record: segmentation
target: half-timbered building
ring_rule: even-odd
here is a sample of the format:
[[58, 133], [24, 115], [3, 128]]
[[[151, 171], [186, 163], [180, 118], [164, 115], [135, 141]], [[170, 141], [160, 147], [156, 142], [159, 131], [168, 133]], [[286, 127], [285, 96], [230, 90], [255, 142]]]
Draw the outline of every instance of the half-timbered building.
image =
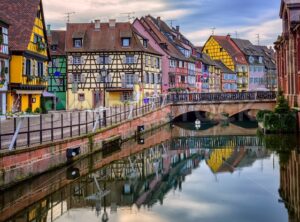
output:
[[45, 105], [47, 110], [55, 109], [56, 110], [66, 110], [66, 101], [67, 81], [66, 74], [67, 70], [67, 66], [65, 49], [65, 37], [66, 31], [56, 30], [50, 30], [50, 26], [47, 31], [50, 49], [51, 61], [50, 63], [49, 61], [48, 72], [49, 77], [48, 82], [48, 91], [51, 95], [48, 96], [54, 96], [55, 100], [51, 99], [46, 100], [49, 101]]
[[47, 39], [42, 0], [0, 0], [1, 8], [6, 10], [0, 10], [0, 17], [7, 21], [9, 24], [9, 47], [11, 55], [10, 64], [10, 78], [9, 91], [7, 97], [7, 105], [8, 111], [16, 112], [21, 111], [40, 111], [41, 105], [41, 97], [43, 92], [47, 86], [47, 66], [49, 58], [49, 54], [47, 48]]
[[230, 35], [224, 36], [217, 36], [213, 35], [208, 39], [203, 48], [203, 52], [207, 54], [214, 60], [221, 60], [223, 64], [225, 64], [228, 68], [237, 73], [238, 79], [237, 78], [238, 91], [248, 91], [249, 87], [249, 66], [246, 59], [244, 55], [231, 39]]
[[6, 99], [8, 87], [9, 77], [9, 60], [8, 39], [8, 31], [9, 25], [5, 21], [0, 18], [0, 115], [5, 115], [6, 113], [7, 107]]
[[154, 96], [160, 94], [161, 90], [161, 55], [148, 44], [148, 40], [139, 35], [130, 23], [118, 23], [114, 20], [110, 20], [109, 23], [102, 23], [98, 20], [91, 23], [71, 24], [67, 24], [66, 41], [67, 65], [67, 76], [68, 80], [67, 91], [67, 109], [89, 109], [96, 108], [100, 106], [111, 106], [123, 104], [129, 101], [141, 102], [147, 96]]

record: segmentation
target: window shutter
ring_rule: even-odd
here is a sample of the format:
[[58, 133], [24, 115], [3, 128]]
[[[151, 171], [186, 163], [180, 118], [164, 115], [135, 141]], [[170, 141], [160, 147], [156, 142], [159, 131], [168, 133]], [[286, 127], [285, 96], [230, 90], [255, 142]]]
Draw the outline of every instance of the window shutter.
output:
[[46, 63], [42, 63], [43, 65], [43, 75], [46, 76], [48, 75], [47, 68], [47, 64]]
[[144, 73], [143, 78], [143, 83], [146, 83], [147, 81], [147, 73]]
[[73, 58], [74, 57], [70, 56], [68, 58], [68, 64], [72, 65], [73, 63]]
[[35, 60], [31, 60], [31, 64], [30, 62], [31, 66], [30, 69], [31, 67], [30, 74], [31, 75], [35, 74], [34, 73], [34, 65], [36, 61]]
[[134, 58], [134, 63], [137, 64], [138, 62], [138, 55], [135, 55]]
[[124, 56], [123, 59], [123, 64], [126, 64], [126, 56]]
[[82, 74], [80, 76], [80, 82], [83, 83], [85, 82], [85, 76], [86, 75]]
[[73, 83], [74, 81], [74, 79], [73, 74], [69, 73], [68, 76], [68, 81], [69, 83]]
[[27, 58], [23, 57], [23, 75], [26, 75], [26, 59]]

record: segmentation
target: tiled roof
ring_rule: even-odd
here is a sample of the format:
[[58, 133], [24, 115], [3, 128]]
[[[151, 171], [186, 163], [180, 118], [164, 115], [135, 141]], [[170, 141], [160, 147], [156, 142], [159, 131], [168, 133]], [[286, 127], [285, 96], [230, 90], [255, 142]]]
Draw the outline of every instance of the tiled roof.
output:
[[37, 14], [38, 7], [40, 3], [40, 0], [0, 0], [1, 9], [0, 12], [0, 17], [2, 18], [10, 24], [9, 33], [9, 46], [12, 51], [25, 51], [29, 43], [34, 24], [35, 18]]
[[256, 48], [261, 51], [262, 54], [264, 54], [264, 63], [267, 69], [274, 69], [278, 68], [276, 67], [275, 58], [275, 54], [274, 56], [275, 52], [272, 50], [274, 49], [269, 49], [269, 48], [265, 46], [261, 46], [255, 45]]
[[51, 30], [50, 33], [50, 35], [48, 35], [48, 40], [49, 46], [54, 45], [58, 46], [57, 47], [55, 51], [51, 50], [51, 46], [50, 48], [50, 52], [51, 56], [56, 56], [63, 55], [67, 54], [65, 52], [65, 41], [66, 31], [56, 30]]
[[222, 73], [231, 74], [235, 74], [235, 72], [228, 68], [227, 67], [224, 63], [223, 65], [223, 62], [219, 60], [216, 60], [214, 61], [219, 68], [220, 68]]
[[247, 62], [243, 54], [240, 50], [231, 39], [232, 38], [228, 35], [226, 36], [212, 36], [229, 54], [232, 58], [234, 62], [235, 63], [240, 64], [247, 65]]
[[[142, 51], [154, 54], [161, 55], [156, 51], [149, 45], [146, 49], [137, 38], [137, 36], [133, 27], [130, 23], [116, 23], [114, 28], [109, 27], [109, 23], [101, 23], [99, 30], [95, 29], [95, 23], [67, 23], [66, 42], [66, 52], [97, 52], [101, 51], [112, 52], [118, 51], [127, 52], [138, 51]], [[79, 32], [81, 37], [83, 37], [83, 48], [73, 48], [73, 41], [74, 35], [78, 35]], [[131, 41], [129, 47], [122, 47], [122, 39], [125, 35], [128, 37], [132, 36]]]
[[145, 28], [148, 28], [148, 30], [147, 30], [156, 41], [159, 44], [166, 44], [168, 48], [164, 48], [164, 51], [171, 57], [181, 60], [188, 60], [188, 59], [184, 57], [182, 53], [171, 43], [167, 36], [164, 35], [161, 30], [162, 30], [162, 27], [164, 27], [164, 29], [168, 29], [170, 30], [166, 24], [166, 23], [159, 19], [159, 20], [149, 15], [140, 19]]
[[245, 55], [250, 56], [263, 56], [263, 55], [260, 50], [256, 50], [258, 49], [248, 40], [233, 38], [232, 39], [234, 42]]
[[204, 53], [201, 53], [201, 58], [199, 58], [200, 61], [205, 64], [213, 66], [216, 66], [216, 62], [215, 64], [214, 60], [211, 59], [210, 56]]

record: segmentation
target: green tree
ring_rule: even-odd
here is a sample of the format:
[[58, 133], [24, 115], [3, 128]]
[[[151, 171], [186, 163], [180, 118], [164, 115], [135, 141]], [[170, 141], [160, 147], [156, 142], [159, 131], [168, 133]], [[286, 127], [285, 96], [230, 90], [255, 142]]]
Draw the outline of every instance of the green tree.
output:
[[286, 114], [290, 112], [290, 108], [288, 102], [285, 98], [283, 94], [283, 91], [281, 90], [279, 90], [277, 97], [277, 103], [275, 109], [275, 113], [280, 114]]

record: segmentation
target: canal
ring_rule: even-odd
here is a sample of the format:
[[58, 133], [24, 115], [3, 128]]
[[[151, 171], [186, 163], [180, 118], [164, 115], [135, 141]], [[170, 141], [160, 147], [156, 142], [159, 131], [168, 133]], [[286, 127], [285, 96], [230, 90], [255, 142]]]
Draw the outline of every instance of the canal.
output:
[[67, 167], [50, 172], [8, 188], [2, 189], [0, 195], [0, 221], [46, 221], [54, 221], [61, 222], [76, 221], [147, 222], [170, 222], [195, 221], [218, 222], [224, 221], [241, 222], [291, 222], [300, 221], [300, 154], [295, 136], [262, 136], [258, 134], [255, 125], [246, 128], [247, 123], [241, 124], [224, 124], [208, 123], [198, 129], [189, 124], [181, 124], [173, 126], [166, 126], [148, 133], [137, 141], [133, 140], [124, 143], [119, 146], [114, 146], [71, 164]]

